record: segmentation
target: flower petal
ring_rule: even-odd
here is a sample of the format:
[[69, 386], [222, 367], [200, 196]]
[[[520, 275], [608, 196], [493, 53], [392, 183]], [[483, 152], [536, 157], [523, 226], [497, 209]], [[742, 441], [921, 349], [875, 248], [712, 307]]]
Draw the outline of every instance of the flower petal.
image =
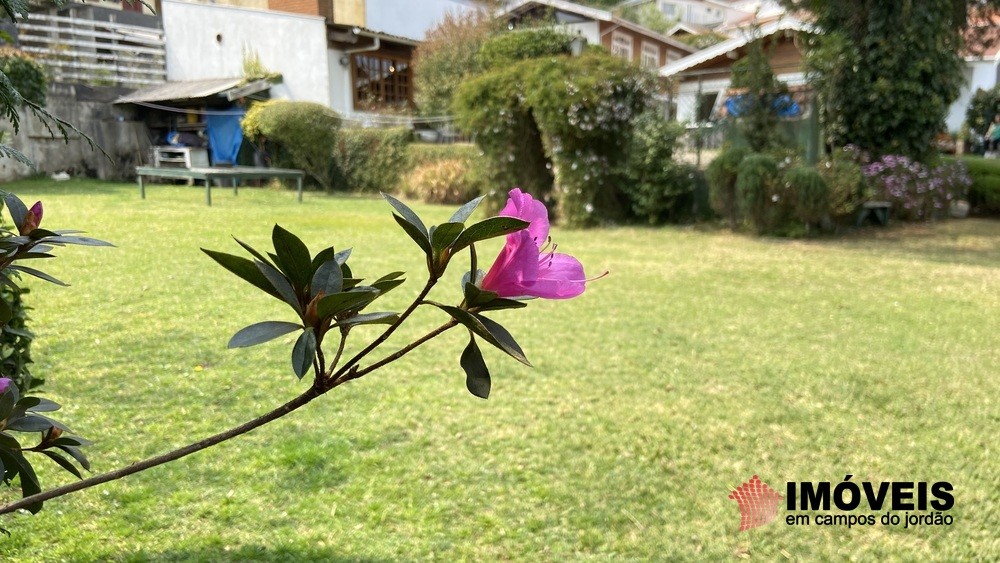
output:
[[530, 194], [523, 192], [518, 188], [513, 188], [509, 193], [508, 202], [498, 215], [518, 218], [531, 223], [527, 229], [538, 249], [544, 245], [549, 233], [549, 226], [548, 211], [543, 203], [533, 198]]
[[507, 236], [506, 243], [492, 266], [485, 276], [481, 285], [482, 289], [495, 292], [502, 297], [510, 297], [528, 295], [526, 287], [537, 278], [539, 266], [538, 259], [538, 250], [526, 229]]
[[539, 255], [538, 275], [535, 282], [529, 285], [527, 294], [548, 299], [566, 299], [576, 297], [584, 292], [586, 279], [582, 264], [574, 257], [566, 254], [556, 253]]

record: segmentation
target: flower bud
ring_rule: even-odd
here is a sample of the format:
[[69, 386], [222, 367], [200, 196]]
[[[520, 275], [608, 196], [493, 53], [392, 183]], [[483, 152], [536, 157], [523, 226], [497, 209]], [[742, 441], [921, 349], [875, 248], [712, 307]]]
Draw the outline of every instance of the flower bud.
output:
[[37, 201], [28, 212], [23, 221], [19, 229], [19, 232], [22, 236], [28, 234], [38, 228], [41, 222], [43, 215], [43, 206], [41, 201]]
[[9, 378], [4, 377], [0, 379], [0, 395], [6, 393], [13, 383], [13, 380]]

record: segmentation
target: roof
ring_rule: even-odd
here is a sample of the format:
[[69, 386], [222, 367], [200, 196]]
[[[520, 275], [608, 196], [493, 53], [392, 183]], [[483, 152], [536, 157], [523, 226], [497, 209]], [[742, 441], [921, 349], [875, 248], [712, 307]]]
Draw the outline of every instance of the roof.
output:
[[[660, 76], [669, 77], [716, 58], [725, 55], [730, 52], [745, 46], [755, 39], [747, 29], [743, 32], [732, 38], [697, 52], [681, 59], [668, 64], [661, 68], [659, 72]], [[769, 22], [759, 27], [759, 38], [767, 37], [781, 31], [788, 30], [811, 32], [815, 29], [811, 24], [790, 16], [786, 16], [776, 21]]]
[[691, 46], [656, 32], [648, 28], [618, 17], [607, 11], [580, 5], [566, 0], [514, 0], [497, 12], [497, 16], [522, 14], [535, 7], [544, 6], [571, 13], [596, 21], [608, 22], [654, 39], [688, 53], [693, 53], [697, 50]]
[[677, 22], [671, 29], [667, 31], [667, 36], [673, 36], [681, 32], [685, 32], [692, 35], [700, 35], [708, 33], [712, 31], [710, 28], [700, 25], [686, 22]]
[[965, 46], [962, 52], [963, 58], [967, 61], [987, 60], [994, 61], [1000, 58], [1000, 13], [993, 13], [983, 17], [970, 18], [964, 33], [964, 40]]
[[218, 94], [236, 87], [242, 84], [244, 78], [223, 78], [221, 79], [209, 79], [192, 81], [170, 82], [155, 86], [144, 88], [118, 98], [112, 103], [131, 103], [188, 100], [204, 98]]
[[356, 36], [375, 38], [394, 43], [410, 46], [415, 46], [419, 45], [421, 41], [417, 39], [388, 33], [381, 31], [363, 27], [334, 23], [327, 26], [331, 29], [336, 29], [341, 30], [346, 33], [350, 33]]

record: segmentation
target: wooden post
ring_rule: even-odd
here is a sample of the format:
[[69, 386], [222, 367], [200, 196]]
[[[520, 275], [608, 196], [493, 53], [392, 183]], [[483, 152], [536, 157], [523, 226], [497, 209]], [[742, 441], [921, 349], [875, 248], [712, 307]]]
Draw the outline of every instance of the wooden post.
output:
[[140, 191], [141, 199], [145, 199], [145, 191], [144, 186], [143, 177], [141, 174], [137, 174], [137, 179]]
[[206, 184], [206, 197], [207, 205], [210, 206], [212, 205], [211, 192], [211, 184], [212, 180], [210, 176], [206, 176], [205, 182]]
[[297, 180], [297, 194], [298, 202], [302, 204], [303, 198], [303, 177], [298, 175]]

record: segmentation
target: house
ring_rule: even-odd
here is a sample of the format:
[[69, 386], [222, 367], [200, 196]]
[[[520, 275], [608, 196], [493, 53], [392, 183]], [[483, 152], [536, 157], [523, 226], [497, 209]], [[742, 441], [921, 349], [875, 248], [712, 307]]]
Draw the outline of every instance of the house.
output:
[[776, 19], [760, 23], [755, 36], [750, 27], [740, 30], [732, 38], [661, 67], [660, 76], [673, 79], [676, 85], [677, 118], [681, 121], [704, 121], [717, 118], [728, 96], [727, 92], [731, 86], [732, 64], [745, 55], [747, 45], [758, 37], [768, 46], [771, 66], [777, 78], [793, 89], [804, 86], [805, 82], [801, 41], [804, 34], [812, 32], [812, 25], [790, 15], [782, 15]]
[[656, 7], [668, 18], [684, 24], [689, 24], [710, 29], [753, 13], [752, 9], [748, 12], [738, 8], [730, 3], [713, 0], [655, 0]]
[[[973, 95], [979, 89], [988, 90], [996, 86], [1000, 77], [1000, 15], [994, 15], [990, 21], [972, 21], [966, 39], [967, 50], [963, 55], [963, 83], [958, 97], [949, 108], [946, 120], [946, 130], [952, 133], [959, 132], [965, 122], [967, 112]], [[986, 133], [983, 129], [978, 134]]]
[[607, 11], [588, 7], [564, 0], [517, 0], [507, 4], [497, 15], [507, 20], [509, 29], [515, 29], [527, 21], [551, 18], [555, 24], [571, 34], [583, 37], [588, 44], [602, 45], [614, 54], [647, 68], [657, 68], [694, 53], [695, 48], [618, 17]]

